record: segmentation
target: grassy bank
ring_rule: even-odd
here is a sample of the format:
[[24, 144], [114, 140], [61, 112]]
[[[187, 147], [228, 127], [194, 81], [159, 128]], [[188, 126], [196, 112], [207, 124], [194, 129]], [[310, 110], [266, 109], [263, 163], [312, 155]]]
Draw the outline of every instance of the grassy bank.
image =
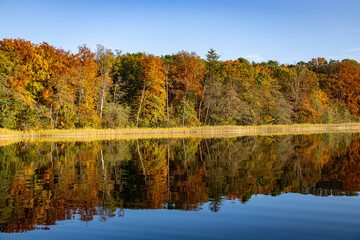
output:
[[192, 127], [160, 128], [132, 128], [110, 129], [94, 129], [90, 128], [80, 129], [58, 129], [50, 130], [28, 131], [16, 131], [5, 129], [0, 129], [0, 138], [16, 138], [61, 137], [91, 137], [112, 136], [124, 138], [128, 139], [133, 138], [169, 137], [208, 136], [221, 136], [228, 135], [232, 136], [251, 135], [261, 135], [296, 134], [305, 134], [331, 132], [360, 131], [360, 123], [349, 123], [347, 124], [309, 124], [287, 125], [271, 125], [249, 126], [214, 126]]

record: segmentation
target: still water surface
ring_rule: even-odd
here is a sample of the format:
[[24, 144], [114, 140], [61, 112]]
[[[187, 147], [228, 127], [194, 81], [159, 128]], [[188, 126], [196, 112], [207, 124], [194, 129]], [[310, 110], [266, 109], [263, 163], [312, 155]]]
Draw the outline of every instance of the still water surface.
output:
[[192, 239], [360, 239], [360, 134], [334, 134], [243, 137], [211, 139], [191, 138], [175, 139], [109, 140], [80, 142], [68, 141], [56, 142], [50, 141], [22, 142], [0, 147], [0, 239]]

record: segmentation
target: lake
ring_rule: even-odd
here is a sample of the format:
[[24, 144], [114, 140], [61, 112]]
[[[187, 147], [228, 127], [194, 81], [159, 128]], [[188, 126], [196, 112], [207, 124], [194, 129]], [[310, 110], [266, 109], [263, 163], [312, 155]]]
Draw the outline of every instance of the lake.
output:
[[263, 136], [216, 138], [200, 138], [74, 141], [55, 141], [48, 139], [22, 141], [0, 147], [0, 239], [205, 239], [360, 239], [360, 133], [332, 133], [327, 134]]

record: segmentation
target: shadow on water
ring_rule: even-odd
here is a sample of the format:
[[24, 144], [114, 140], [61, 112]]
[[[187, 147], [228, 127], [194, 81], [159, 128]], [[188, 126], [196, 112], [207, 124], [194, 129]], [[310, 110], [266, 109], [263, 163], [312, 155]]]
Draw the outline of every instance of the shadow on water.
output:
[[0, 148], [0, 232], [20, 232], [38, 229], [41, 226], [55, 225], [57, 221], [73, 219], [77, 216], [81, 221], [92, 221], [95, 216], [100, 216], [103, 222], [113, 217], [125, 215], [125, 209], [173, 209], [198, 211], [207, 203], [211, 211], [220, 211], [224, 200], [238, 200], [245, 205], [255, 194], [263, 194], [275, 196], [285, 193], [293, 193], [310, 194], [318, 196], [355, 196], [360, 189], [360, 134], [333, 134], [269, 136], [201, 139], [202, 138], [122, 140], [83, 142], [20, 142]]

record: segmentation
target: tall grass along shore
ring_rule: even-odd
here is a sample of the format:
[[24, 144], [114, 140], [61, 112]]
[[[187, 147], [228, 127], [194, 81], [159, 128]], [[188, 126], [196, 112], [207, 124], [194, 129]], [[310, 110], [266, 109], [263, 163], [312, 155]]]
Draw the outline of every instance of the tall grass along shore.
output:
[[192, 127], [159, 128], [129, 128], [107, 129], [81, 128], [83, 129], [62, 129], [30, 131], [17, 131], [0, 128], [0, 138], [16, 138], [61, 137], [80, 137], [113, 136], [117, 136], [123, 138], [137, 138], [166, 137], [176, 137], [207, 136], [223, 136], [228, 135], [232, 136], [251, 135], [260, 135], [299, 134], [323, 133], [328, 132], [360, 131], [360, 123], [348, 123], [346, 124], [305, 124], [283, 125], [270, 125], [248, 126], [214, 126]]

